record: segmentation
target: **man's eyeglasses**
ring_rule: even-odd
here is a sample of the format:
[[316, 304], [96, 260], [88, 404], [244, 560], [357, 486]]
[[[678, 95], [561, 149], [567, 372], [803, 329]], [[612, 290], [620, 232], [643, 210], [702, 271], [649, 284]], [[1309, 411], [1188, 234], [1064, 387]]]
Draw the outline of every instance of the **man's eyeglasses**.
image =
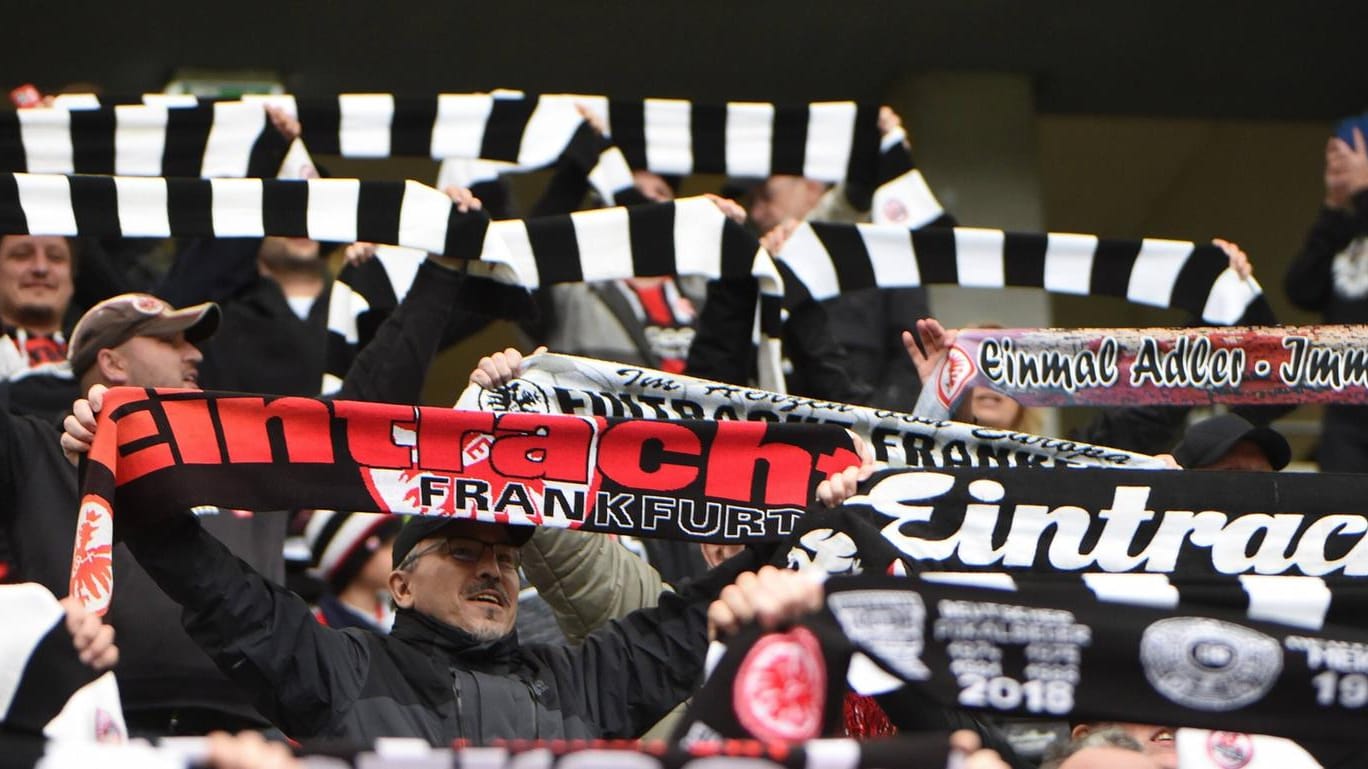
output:
[[521, 566], [521, 553], [517, 546], [505, 543], [489, 543], [478, 539], [462, 537], [451, 537], [428, 548], [413, 554], [406, 561], [413, 563], [423, 556], [435, 552], [442, 552], [456, 561], [468, 564], [476, 564], [483, 559], [486, 548], [493, 552], [495, 561], [500, 570], [515, 571]]

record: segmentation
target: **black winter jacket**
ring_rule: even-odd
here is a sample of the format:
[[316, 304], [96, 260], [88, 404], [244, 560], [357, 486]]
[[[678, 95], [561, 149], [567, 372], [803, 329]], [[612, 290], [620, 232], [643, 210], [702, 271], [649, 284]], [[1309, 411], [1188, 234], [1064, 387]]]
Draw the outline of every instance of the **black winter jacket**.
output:
[[658, 608], [640, 610], [590, 635], [582, 646], [519, 646], [515, 634], [493, 643], [479, 643], [460, 630], [410, 611], [401, 611], [390, 636], [352, 629], [339, 630], [319, 625], [302, 599], [256, 574], [201, 528], [195, 517], [185, 516], [130, 532], [126, 542], [144, 568], [183, 609], [188, 633], [252, 698], [256, 707], [292, 738], [333, 737], [367, 743], [381, 736], [421, 737], [438, 746], [460, 738], [480, 744], [499, 738], [624, 738], [637, 736], [690, 694], [701, 677], [706, 649], [706, 605], [738, 573], [757, 564], [749, 553], [739, 556], [679, 593], [663, 593]]

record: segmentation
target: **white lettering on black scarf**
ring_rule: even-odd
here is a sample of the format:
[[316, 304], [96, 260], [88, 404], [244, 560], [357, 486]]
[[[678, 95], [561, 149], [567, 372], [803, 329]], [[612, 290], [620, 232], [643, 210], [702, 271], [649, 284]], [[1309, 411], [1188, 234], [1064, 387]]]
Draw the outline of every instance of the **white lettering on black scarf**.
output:
[[834, 423], [847, 427], [872, 445], [878, 460], [897, 466], [932, 468], [961, 466], [1012, 467], [1071, 467], [1100, 466], [1134, 468], [1162, 468], [1155, 458], [1118, 449], [946, 421], [936, 421], [869, 407], [824, 401], [714, 382], [640, 367], [556, 354], [543, 354], [526, 359], [521, 376], [497, 391], [486, 391], [472, 384], [457, 403], [460, 408], [660, 419], [737, 419], [780, 422]]

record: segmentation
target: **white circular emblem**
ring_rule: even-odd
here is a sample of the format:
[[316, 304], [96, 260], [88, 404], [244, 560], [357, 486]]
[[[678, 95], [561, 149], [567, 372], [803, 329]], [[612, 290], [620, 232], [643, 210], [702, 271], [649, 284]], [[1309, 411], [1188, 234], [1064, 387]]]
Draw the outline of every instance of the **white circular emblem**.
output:
[[1282, 649], [1276, 639], [1243, 626], [1209, 618], [1179, 617], [1156, 621], [1143, 632], [1140, 647], [1140, 660], [1147, 679], [1158, 692], [1175, 703], [1204, 711], [1227, 711], [1237, 709], [1258, 701], [1271, 689], [1282, 669]]
[[826, 694], [826, 668], [819, 641], [808, 628], [796, 627], [784, 633], [773, 633], [760, 638], [742, 660], [733, 682], [733, 701], [738, 721], [756, 740], [790, 742], [817, 738], [821, 735]]
[[551, 413], [549, 400], [545, 391], [537, 385], [522, 379], [514, 379], [504, 386], [493, 390], [482, 389], [478, 396], [478, 406], [481, 411], [510, 412]]

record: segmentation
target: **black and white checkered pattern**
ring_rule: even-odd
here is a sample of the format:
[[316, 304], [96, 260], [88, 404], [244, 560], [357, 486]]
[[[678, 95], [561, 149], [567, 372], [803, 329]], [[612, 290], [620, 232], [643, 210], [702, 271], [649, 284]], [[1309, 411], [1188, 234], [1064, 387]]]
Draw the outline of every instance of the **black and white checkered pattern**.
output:
[[823, 300], [842, 293], [875, 286], [887, 288], [940, 284], [990, 288], [1016, 286], [1040, 288], [1057, 293], [1117, 297], [1141, 304], [1186, 310], [1215, 325], [1239, 324], [1255, 302], [1263, 302], [1261, 288], [1253, 278], [1243, 279], [1229, 267], [1226, 255], [1217, 246], [1158, 239], [1130, 240], [1101, 239], [1093, 235], [1054, 233], [1018, 233], [976, 228], [926, 228], [918, 230], [883, 225], [812, 223], [801, 225], [785, 243], [777, 259], [785, 269], [786, 305], [793, 306], [809, 299]]
[[271, 128], [261, 105], [238, 102], [217, 102], [190, 109], [169, 109], [163, 106], [122, 105], [92, 109], [25, 109], [0, 111], [0, 170], [13, 172], [168, 177], [275, 177], [287, 146], [280, 134]]

